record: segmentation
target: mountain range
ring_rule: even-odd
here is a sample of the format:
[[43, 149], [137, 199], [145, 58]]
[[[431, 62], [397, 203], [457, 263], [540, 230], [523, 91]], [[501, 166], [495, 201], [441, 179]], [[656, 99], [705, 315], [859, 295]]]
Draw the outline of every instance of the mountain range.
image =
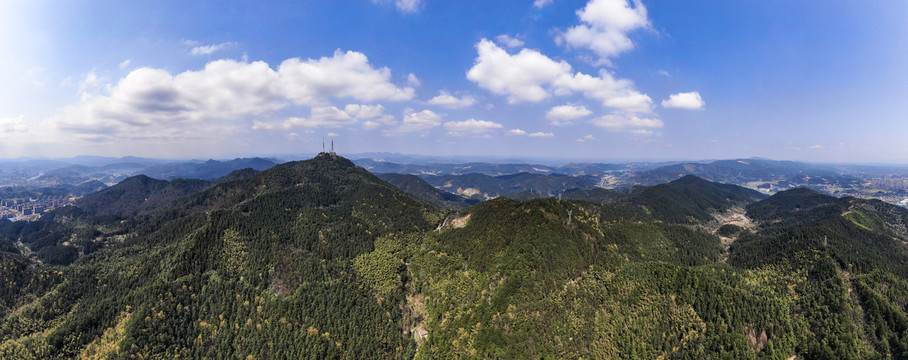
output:
[[[76, 358], [664, 358], [785, 358], [858, 359], [908, 356], [908, 210], [876, 200], [831, 197], [802, 187], [769, 195], [688, 175], [667, 183], [596, 194], [596, 189], [570, 191], [562, 196], [522, 201], [501, 197], [475, 203], [440, 193], [417, 177], [381, 175], [396, 186], [341, 157], [322, 154], [310, 160], [280, 164], [264, 171], [243, 170], [217, 181], [156, 180], [140, 175], [30, 222], [0, 222], [0, 358], [33, 359]], [[564, 200], [566, 194], [577, 195], [581, 200]], [[397, 187], [424, 194], [418, 198]]]

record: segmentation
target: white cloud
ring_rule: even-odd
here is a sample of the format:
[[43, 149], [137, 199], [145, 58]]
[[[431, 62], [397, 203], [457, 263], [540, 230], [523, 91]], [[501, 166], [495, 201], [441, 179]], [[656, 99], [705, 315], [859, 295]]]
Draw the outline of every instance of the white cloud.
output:
[[640, 136], [649, 136], [654, 135], [654, 131], [646, 129], [635, 129], [637, 130], [632, 130], [631, 133]]
[[672, 76], [669, 72], [663, 69], [661, 69], [657, 71], [657, 74], [668, 78], [671, 78]]
[[393, 115], [384, 114], [384, 108], [381, 104], [375, 105], [370, 105], [348, 104], [344, 109], [344, 111], [354, 118], [368, 120], [363, 123], [364, 128], [368, 130], [374, 129], [383, 126], [381, 125], [390, 126], [396, 125]]
[[507, 47], [512, 48], [522, 47], [525, 43], [519, 39], [519, 35], [516, 37], [512, 37], [507, 34], [502, 34], [495, 37], [495, 41], [502, 45]]
[[130, 65], [131, 61], [132, 60], [128, 59], [120, 63], [119, 66], [120, 69], [124, 69]]
[[549, 85], [557, 78], [570, 72], [571, 67], [568, 63], [563, 61], [557, 62], [535, 50], [525, 49], [514, 55], [509, 54], [494, 43], [486, 39], [482, 39], [476, 46], [478, 53], [475, 65], [468, 72], [466, 77], [480, 86], [497, 94], [508, 95], [510, 104], [526, 101], [536, 102], [550, 97], [549, 92], [542, 86]]
[[506, 134], [511, 135], [518, 136], [522, 136], [527, 134], [526, 131], [519, 129], [513, 129], [506, 132], [508, 133]]
[[86, 91], [90, 91], [97, 90], [101, 84], [102, 79], [96, 73], [92, 71], [85, 75], [79, 85], [79, 93], [85, 93]]
[[[251, 122], [258, 130], [348, 126], [356, 124], [358, 119], [393, 125], [393, 117], [383, 114], [381, 105], [363, 105], [359, 108], [350, 108], [353, 115], [330, 105], [334, 99], [348, 98], [365, 102], [411, 100], [414, 95], [412, 87], [402, 88], [390, 83], [390, 69], [373, 67], [362, 53], [337, 51], [332, 57], [302, 60], [294, 58], [285, 61], [275, 70], [264, 62], [241, 62], [233, 60], [210, 61], [203, 69], [173, 75], [162, 69], [140, 68], [133, 70], [114, 84], [102, 84], [103, 80], [90, 73], [82, 83], [82, 97], [78, 103], [60, 110], [42, 121], [42, 139], [86, 139], [96, 143], [146, 140], [155, 144], [176, 142], [182, 139], [216, 139], [249, 130]], [[311, 107], [310, 117], [288, 117], [282, 112], [295, 104]]]
[[326, 134], [327, 137], [338, 137], [339, 135], [339, 134], [332, 132]]
[[407, 78], [407, 82], [408, 86], [415, 88], [421, 86], [421, 81], [415, 74], [411, 73], [409, 73]]
[[395, 0], [395, 4], [398, 10], [405, 13], [418, 11], [421, 1], [419, 0]]
[[417, 112], [411, 109], [404, 110], [403, 118], [399, 127], [385, 131], [385, 135], [397, 135], [412, 132], [421, 132], [429, 130], [440, 125], [442, 116], [430, 110], [424, 110]]
[[562, 96], [578, 92], [589, 98], [601, 101], [604, 106], [632, 112], [652, 112], [652, 99], [636, 90], [632, 81], [625, 79], [618, 79], [610, 72], [603, 70], [596, 76], [580, 73], [572, 73], [572, 67], [565, 61], [557, 62], [535, 50], [523, 49], [517, 54], [512, 55], [489, 40], [483, 38], [476, 46], [478, 54], [475, 64], [467, 73], [467, 78], [475, 82], [481, 87], [498, 94], [507, 95], [509, 103], [536, 102], [549, 98], [552, 94]]
[[477, 101], [475, 98], [469, 95], [466, 95], [460, 98], [455, 97], [446, 91], [440, 91], [439, 95], [434, 97], [428, 101], [428, 104], [440, 106], [452, 109], [469, 107], [475, 104]]
[[553, 137], [555, 136], [554, 133], [535, 132], [536, 133], [531, 133], [527, 136], [532, 137]]
[[552, 3], [554, 1], [552, 0], [535, 0], [533, 4], [533, 6], [537, 8], [541, 8]]
[[17, 117], [0, 118], [0, 135], [4, 134], [19, 133], [24, 133], [30, 131], [26, 124], [24, 115], [21, 115]]
[[472, 119], [456, 122], [445, 122], [444, 127], [450, 135], [461, 136], [467, 134], [484, 134], [492, 130], [503, 128], [503, 125], [495, 122]]
[[563, 125], [570, 124], [572, 121], [592, 114], [593, 112], [582, 105], [560, 105], [552, 108], [546, 113], [546, 118], [550, 120], [553, 125]]
[[[411, 13], [418, 12], [420, 8], [421, 4], [421, 0], [394, 0], [394, 3], [397, 10], [403, 13]], [[386, 3], [391, 2], [388, 0], [371, 0], [375, 3]]]
[[633, 82], [626, 79], [617, 79], [608, 71], [602, 69], [598, 77], [580, 73], [563, 75], [554, 81], [556, 94], [568, 94], [574, 91], [583, 93], [586, 97], [601, 101], [603, 106], [616, 108], [626, 111], [647, 113], [652, 111], [652, 101], [650, 97], [635, 90]]
[[819, 150], [824, 148], [824, 146], [820, 145], [813, 145], [809, 147], [811, 148], [809, 149]]
[[681, 93], [670, 95], [669, 99], [662, 101], [661, 105], [666, 108], [676, 108], [692, 110], [704, 108], [705, 104], [698, 91], [693, 91], [695, 92]]
[[356, 119], [352, 117], [346, 112], [333, 106], [328, 107], [316, 107], [311, 109], [309, 118], [292, 117], [278, 123], [273, 123], [258, 121], [254, 122], [253, 129], [258, 130], [271, 130], [275, 129], [290, 130], [301, 128], [338, 128], [356, 123]]
[[237, 45], [235, 42], [223, 42], [225, 43], [206, 45], [200, 46], [196, 46], [191, 49], [191, 55], [207, 55], [233, 47]]
[[309, 59], [304, 61], [297, 58], [285, 60], [280, 66], [278, 70], [281, 79], [284, 83], [286, 96], [298, 104], [305, 105], [316, 105], [323, 104], [327, 98], [351, 98], [361, 101], [370, 102], [380, 100], [400, 101], [409, 100], [415, 96], [413, 87], [399, 88], [390, 82], [391, 70], [385, 67], [378, 69], [373, 68], [364, 54], [352, 51], [342, 52], [337, 50], [332, 57], [323, 57], [317, 60]]
[[638, 0], [633, 0], [633, 5], [627, 0], [590, 0], [585, 7], [577, 12], [582, 24], [570, 28], [556, 38], [559, 43], [575, 48], [584, 48], [592, 50], [599, 56], [598, 64], [610, 64], [609, 59], [632, 49], [634, 44], [627, 34], [638, 29], [648, 28], [650, 24], [645, 6]]
[[326, 107], [315, 107], [311, 109], [309, 125], [305, 127], [319, 127], [338, 128], [348, 125], [352, 125], [356, 123], [356, 119], [346, 112], [334, 106], [330, 106]]
[[596, 138], [592, 135], [590, 134], [583, 137], [577, 139], [576, 142], [581, 143], [595, 140]]
[[642, 118], [632, 114], [614, 113], [593, 119], [591, 123], [597, 126], [615, 130], [631, 128], [660, 128], [664, 126], [664, 124], [661, 120], [652, 118]]

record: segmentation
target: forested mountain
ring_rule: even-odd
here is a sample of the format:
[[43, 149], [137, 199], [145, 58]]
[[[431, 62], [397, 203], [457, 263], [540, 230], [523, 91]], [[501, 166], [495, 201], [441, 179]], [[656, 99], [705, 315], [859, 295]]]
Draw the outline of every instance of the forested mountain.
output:
[[734, 185], [720, 184], [708, 181], [692, 175], [688, 175], [665, 184], [656, 185], [633, 193], [628, 196], [629, 201], [647, 207], [656, 218], [675, 223], [696, 223], [710, 220], [714, 213], [724, 211], [736, 205], [743, 206], [766, 197], [762, 193]]
[[[661, 185], [609, 192], [571, 191], [558, 198], [521, 201], [501, 197], [458, 210], [445, 210], [420, 200], [341, 157], [322, 154], [310, 160], [281, 164], [263, 172], [245, 171], [135, 216], [100, 216], [104, 202], [135, 205], [135, 193], [160, 193], [175, 183], [137, 177], [87, 199], [95, 200], [55, 210], [35, 222], [0, 222], [0, 358], [21, 359], [112, 358], [288, 358], [335, 359], [383, 358], [786, 359], [908, 359], [908, 211], [877, 201], [830, 197], [805, 189], [786, 190], [766, 199], [759, 193], [690, 176]], [[384, 177], [420, 190], [411, 192], [440, 195], [410, 177]], [[578, 194], [583, 200], [563, 199]]]
[[192, 178], [193, 179], [213, 179], [225, 176], [235, 170], [249, 168], [260, 171], [268, 169], [277, 164], [273, 160], [260, 158], [238, 158], [224, 161], [210, 160], [203, 162], [195, 162], [175, 163], [155, 165], [141, 170], [141, 173], [150, 177], [160, 179]]
[[669, 165], [641, 172], [632, 176], [629, 181], [635, 184], [651, 185], [673, 180], [685, 175], [693, 175], [716, 182], [735, 184], [759, 183], [768, 187], [771, 183], [774, 188], [786, 189], [796, 184], [809, 185], [836, 185], [844, 187], [850, 187], [860, 183], [860, 179], [854, 176], [845, 174], [843, 170], [832, 166], [811, 164], [789, 161], [781, 161], [762, 159], [735, 159], [698, 163], [686, 163]]
[[582, 176], [571, 176], [560, 174], [551, 174], [547, 175], [528, 173], [520, 173], [508, 175], [492, 176], [476, 173], [460, 175], [426, 175], [420, 176], [428, 183], [443, 190], [470, 198], [482, 200], [518, 193], [527, 190], [531, 191], [541, 197], [547, 197], [556, 196], [567, 190], [576, 189], [592, 189], [596, 184], [596, 180], [590, 177]]
[[124, 180], [118, 184], [78, 200], [74, 205], [93, 215], [112, 215], [123, 217], [146, 214], [168, 205], [178, 198], [200, 191], [210, 186], [212, 182], [206, 180], [190, 179], [178, 179], [171, 181], [154, 179], [144, 175], [138, 175]]
[[377, 174], [377, 176], [393, 185], [417, 198], [442, 208], [459, 209], [478, 203], [478, 200], [473, 200], [437, 189], [422, 179], [414, 175], [407, 175], [390, 173], [384, 174]]

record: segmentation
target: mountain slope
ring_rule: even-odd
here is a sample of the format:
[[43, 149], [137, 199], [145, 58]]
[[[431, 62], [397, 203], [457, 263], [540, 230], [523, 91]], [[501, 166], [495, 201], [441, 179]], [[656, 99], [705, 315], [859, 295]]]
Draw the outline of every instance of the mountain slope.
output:
[[14, 354], [30, 353], [37, 358], [115, 355], [122, 356], [176, 358], [269, 356], [275, 358], [297, 358], [303, 356], [326, 358], [406, 357], [414, 351], [412, 340], [404, 334], [406, 318], [398, 305], [403, 302], [403, 280], [397, 270], [403, 265], [402, 255], [393, 244], [406, 245], [400, 234], [427, 231], [440, 219], [435, 210], [342, 158], [321, 155], [311, 160], [283, 164], [250, 178], [221, 183], [178, 200], [170, 208], [138, 225], [123, 243], [81, 258], [53, 291], [30, 301], [31, 312], [13, 312], [3, 320], [8, 324], [30, 322], [30, 328], [0, 327], [0, 357], [23, 357]]
[[[688, 177], [663, 185], [623, 190], [622, 200], [607, 204], [549, 198], [520, 201], [500, 197], [457, 211], [439, 210], [343, 159], [323, 153], [312, 160], [282, 164], [257, 174], [247, 173], [176, 200], [150, 214], [108, 223], [66, 207], [34, 222], [0, 222], [0, 298], [0, 358], [303, 358], [336, 359], [375, 358], [477, 358], [500, 359], [548, 358], [743, 359], [867, 359], [908, 357], [908, 245], [904, 236], [908, 212], [877, 201], [831, 198], [811, 191], [795, 190], [764, 199], [749, 190]], [[80, 243], [102, 239], [103, 249], [84, 253], [74, 264], [56, 267], [36, 263], [23, 244], [72, 248], [60, 241]], [[716, 213], [746, 207], [751, 224], [720, 233], [735, 240], [730, 245], [703, 224], [723, 223]]]
[[112, 215], [124, 217], [147, 214], [166, 206], [180, 197], [200, 191], [210, 186], [211, 182], [203, 180], [181, 179], [170, 181], [154, 179], [144, 175], [139, 175], [124, 180], [118, 184], [106, 189], [78, 200], [75, 205], [93, 215]]
[[464, 197], [439, 190], [415, 175], [406, 175], [391, 173], [377, 174], [378, 177], [386, 181], [419, 199], [440, 207], [454, 209], [460, 209], [478, 203], [476, 200], [470, 200]]
[[449, 192], [475, 199], [483, 200], [529, 190], [544, 197], [552, 197], [571, 189], [592, 189], [596, 183], [593, 178], [582, 176], [571, 176], [560, 174], [553, 174], [545, 175], [541, 174], [521, 173], [497, 176], [492, 176], [475, 173], [462, 175], [420, 176], [428, 183]]
[[203, 162], [192, 162], [154, 165], [144, 169], [142, 173], [150, 177], [158, 179], [172, 179], [181, 178], [204, 179], [212, 179], [225, 176], [235, 170], [250, 168], [257, 170], [265, 170], [277, 165], [274, 161], [268, 159], [258, 158], [238, 158], [232, 160], [224, 161], [210, 160]]
[[711, 220], [714, 213], [724, 211], [733, 206], [742, 206], [767, 197], [759, 192], [733, 185], [720, 184], [708, 181], [692, 175], [688, 175], [665, 184], [656, 185], [630, 195], [627, 201], [647, 207], [653, 213], [656, 218], [673, 223], [692, 223]]

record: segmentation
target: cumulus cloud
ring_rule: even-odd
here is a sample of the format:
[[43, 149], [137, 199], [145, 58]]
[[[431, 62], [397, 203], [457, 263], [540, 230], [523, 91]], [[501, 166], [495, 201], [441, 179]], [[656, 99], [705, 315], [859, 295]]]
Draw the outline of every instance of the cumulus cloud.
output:
[[585, 117], [594, 113], [582, 105], [562, 105], [560, 106], [556, 106], [550, 109], [546, 114], [546, 118], [550, 120], [553, 125], [564, 125], [569, 124], [574, 120]]
[[532, 137], [553, 137], [555, 136], [554, 133], [535, 132], [536, 133], [531, 133], [527, 136]]
[[552, 0], [535, 0], [533, 4], [533, 6], [537, 8], [541, 8], [552, 3], [554, 1]]
[[424, 110], [417, 112], [411, 109], [406, 109], [404, 113], [403, 119], [398, 127], [394, 129], [385, 130], [385, 135], [399, 135], [404, 133], [417, 132], [423, 132], [441, 125], [441, 120], [442, 116], [430, 110]]
[[[421, 4], [421, 0], [394, 0], [393, 2], [398, 11], [405, 13], [411, 13], [418, 12], [420, 8]], [[386, 3], [391, 2], [390, 0], [371, 0], [375, 3]]]
[[507, 34], [502, 34], [495, 37], [495, 41], [502, 45], [511, 48], [523, 47], [524, 43], [523, 41], [519, 39], [519, 35], [516, 37], [512, 37]]
[[344, 109], [344, 111], [354, 118], [367, 120], [363, 122], [363, 127], [368, 130], [375, 129], [383, 126], [391, 126], [395, 125], [394, 116], [390, 115], [384, 113], [384, 108], [381, 104], [373, 105], [348, 104]]
[[693, 91], [695, 92], [681, 93], [670, 95], [669, 99], [663, 100], [661, 106], [667, 108], [676, 108], [692, 110], [704, 108], [705, 104], [698, 91]]
[[190, 52], [193, 55], [209, 55], [214, 53], [220, 51], [233, 47], [237, 45], [235, 42], [226, 42], [222, 43], [216, 44], [197, 46], [193, 47]]
[[492, 130], [503, 128], [503, 125], [495, 122], [472, 119], [456, 122], [445, 122], [444, 127], [450, 135], [461, 136], [467, 134], [484, 134]]
[[595, 137], [592, 135], [590, 134], [583, 137], [577, 139], [576, 142], [581, 143], [595, 140]]
[[[174, 75], [164, 70], [144, 67], [133, 70], [116, 83], [99, 86], [82, 86], [83, 93], [80, 102], [63, 109], [46, 119], [41, 129], [55, 130], [61, 136], [98, 142], [111, 141], [165, 139], [173, 142], [179, 139], [215, 139], [249, 130], [249, 124], [254, 121], [252, 128], [260, 130], [326, 127], [333, 128], [355, 125], [360, 119], [393, 126], [393, 117], [384, 114], [382, 105], [362, 105], [341, 109], [330, 105], [336, 99], [349, 99], [366, 102], [411, 100], [415, 94], [413, 88], [398, 86], [390, 82], [390, 69], [373, 67], [363, 53], [338, 51], [331, 56], [318, 59], [287, 59], [275, 69], [261, 61], [252, 62], [229, 60], [211, 61], [204, 68]], [[309, 117], [288, 117], [286, 113], [294, 104], [311, 108]], [[96, 77], [87, 77], [82, 85], [102, 82]]]
[[257, 121], [254, 122], [253, 129], [258, 130], [269, 130], [276, 129], [291, 130], [301, 128], [338, 128], [356, 123], [356, 119], [346, 112], [334, 106], [328, 107], [315, 107], [310, 109], [310, 118], [292, 117], [278, 123], [273, 123]]
[[632, 128], [660, 128], [664, 126], [664, 124], [661, 120], [653, 118], [645, 118], [630, 114], [615, 113], [593, 119], [591, 123], [597, 126], [609, 129], [618, 130]]
[[508, 95], [510, 104], [526, 101], [537, 102], [549, 97], [549, 93], [544, 86], [548, 86], [556, 79], [571, 71], [571, 67], [568, 63], [563, 61], [557, 62], [535, 50], [525, 49], [514, 55], [508, 53], [493, 42], [487, 39], [483, 39], [476, 45], [478, 56], [474, 65], [467, 73], [467, 78], [480, 86], [497, 94]]
[[352, 51], [342, 52], [338, 50], [332, 57], [323, 57], [317, 60], [313, 59], [303, 60], [296, 58], [286, 60], [280, 65], [278, 72], [283, 82], [286, 96], [298, 104], [305, 105], [319, 105], [329, 98], [351, 98], [361, 101], [370, 102], [379, 100], [400, 101], [413, 99], [415, 90], [411, 87], [400, 88], [390, 82], [391, 70], [386, 67], [377, 69], [371, 66], [365, 54]]
[[825, 147], [821, 145], [812, 145], [811, 147], [810, 145], [810, 149], [817, 150], [823, 149]]
[[650, 112], [652, 108], [652, 98], [636, 90], [632, 81], [625, 79], [617, 79], [611, 72], [603, 70], [596, 76], [580, 73], [572, 73], [572, 67], [566, 61], [555, 61], [535, 50], [523, 49], [513, 56], [490, 40], [483, 39], [476, 45], [478, 56], [474, 65], [467, 73], [467, 78], [493, 93], [507, 95], [509, 103], [536, 102], [549, 98], [552, 94], [561, 96], [581, 92], [585, 97], [601, 101], [604, 106], [634, 112]]
[[320, 127], [337, 128], [356, 123], [356, 119], [346, 112], [334, 106], [329, 106], [327, 107], [315, 107], [311, 109], [310, 116], [307, 127]]
[[526, 131], [519, 129], [513, 129], [507, 131], [507, 135], [522, 136], [527, 134]]
[[590, 49], [599, 56], [598, 64], [610, 64], [609, 59], [632, 49], [634, 44], [627, 34], [636, 30], [650, 27], [647, 10], [640, 0], [590, 0], [583, 9], [577, 11], [578, 16], [582, 23], [567, 30], [556, 38], [557, 42], [569, 47]]
[[415, 74], [411, 73], [409, 73], [407, 79], [407, 83], [410, 87], [414, 87], [414, 88], [422, 86], [421, 85], [421, 81]]
[[428, 101], [428, 104], [440, 106], [452, 109], [462, 108], [469, 107], [475, 104], [478, 101], [472, 96], [468, 95], [458, 98], [452, 95], [446, 91], [440, 91], [439, 95], [434, 97]]

